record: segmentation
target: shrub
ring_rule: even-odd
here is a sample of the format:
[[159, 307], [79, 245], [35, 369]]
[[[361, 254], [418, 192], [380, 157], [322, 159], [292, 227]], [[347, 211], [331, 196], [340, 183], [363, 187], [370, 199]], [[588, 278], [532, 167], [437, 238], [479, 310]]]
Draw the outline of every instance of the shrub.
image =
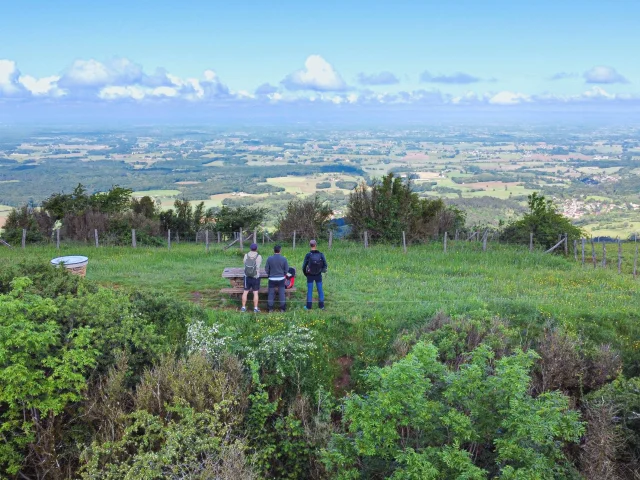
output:
[[304, 238], [308, 239], [321, 237], [328, 235], [329, 224], [333, 211], [331, 207], [321, 201], [316, 195], [305, 199], [295, 199], [289, 202], [284, 212], [279, 218], [277, 226], [278, 233], [285, 238], [290, 238], [295, 230], [297, 234], [298, 238]]
[[508, 242], [528, 245], [530, 241], [530, 233], [533, 233], [534, 241], [547, 249], [555, 245], [558, 241], [558, 235], [567, 234], [570, 239], [577, 239], [584, 236], [584, 232], [579, 228], [571, 224], [570, 220], [559, 212], [553, 202], [534, 192], [528, 196], [529, 212], [524, 215], [522, 219], [510, 223], [503, 231], [500, 239]]
[[331, 188], [331, 182], [320, 182], [316, 184], [316, 189], [326, 189]]
[[530, 373], [536, 353], [520, 351], [495, 361], [491, 348], [481, 345], [472, 352], [467, 363], [454, 370], [439, 362], [437, 347], [420, 341], [406, 357], [388, 367], [368, 369], [365, 375], [369, 389], [362, 395], [352, 395], [345, 400], [343, 420], [347, 433], [334, 436], [324, 456], [327, 467], [341, 478], [422, 478], [426, 479], [455, 478], [483, 479], [498, 476], [503, 479], [530, 478], [565, 478], [575, 472], [562, 451], [565, 445], [579, 440], [585, 430], [577, 412], [570, 410], [568, 398], [557, 392], [543, 394], [535, 398], [529, 394]]
[[264, 220], [268, 212], [268, 208], [253, 206], [250, 207], [246, 206], [233, 207], [223, 206], [215, 216], [216, 230], [224, 233], [237, 232], [241, 227], [246, 231], [251, 231], [264, 223]]

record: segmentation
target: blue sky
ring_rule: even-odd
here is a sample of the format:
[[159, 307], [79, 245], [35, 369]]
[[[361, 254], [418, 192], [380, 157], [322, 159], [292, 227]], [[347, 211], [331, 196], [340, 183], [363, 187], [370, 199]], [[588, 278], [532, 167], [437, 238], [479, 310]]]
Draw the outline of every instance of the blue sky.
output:
[[628, 0], [601, 1], [539, 0], [535, 2], [493, 1], [306, 1], [129, 1], [23, 0], [4, 3], [0, 8], [0, 113], [52, 111], [66, 108], [115, 108], [126, 102], [125, 116], [138, 109], [235, 108], [236, 104], [248, 112], [278, 107], [281, 111], [322, 107], [366, 112], [370, 108], [385, 109], [400, 105], [418, 110], [484, 107], [578, 109], [616, 108], [637, 110], [640, 97], [640, 62], [635, 60], [640, 42], [639, 18], [640, 2]]

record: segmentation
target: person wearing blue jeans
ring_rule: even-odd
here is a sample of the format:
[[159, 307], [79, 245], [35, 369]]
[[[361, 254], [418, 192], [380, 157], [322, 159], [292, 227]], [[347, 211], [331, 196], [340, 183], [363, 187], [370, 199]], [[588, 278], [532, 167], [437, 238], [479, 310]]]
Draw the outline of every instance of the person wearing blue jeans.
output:
[[307, 279], [307, 302], [304, 308], [309, 311], [312, 307], [313, 286], [315, 281], [318, 293], [318, 305], [321, 310], [325, 308], [324, 299], [325, 301], [322, 280], [322, 273], [326, 273], [327, 269], [327, 264], [326, 259], [323, 253], [317, 250], [317, 244], [316, 240], [310, 240], [310, 246], [311, 250], [306, 255], [303, 264], [302, 270]]

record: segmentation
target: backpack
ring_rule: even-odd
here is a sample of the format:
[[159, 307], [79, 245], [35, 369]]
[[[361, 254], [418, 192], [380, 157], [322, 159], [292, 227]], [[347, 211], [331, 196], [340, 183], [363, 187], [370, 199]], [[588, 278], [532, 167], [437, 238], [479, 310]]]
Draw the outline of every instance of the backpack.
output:
[[248, 254], [246, 260], [244, 264], [244, 275], [247, 277], [255, 278], [258, 274], [257, 261], [258, 255], [252, 256]]
[[324, 267], [323, 257], [320, 252], [314, 251], [316, 252], [311, 252], [307, 266], [306, 271], [308, 275], [320, 275]]

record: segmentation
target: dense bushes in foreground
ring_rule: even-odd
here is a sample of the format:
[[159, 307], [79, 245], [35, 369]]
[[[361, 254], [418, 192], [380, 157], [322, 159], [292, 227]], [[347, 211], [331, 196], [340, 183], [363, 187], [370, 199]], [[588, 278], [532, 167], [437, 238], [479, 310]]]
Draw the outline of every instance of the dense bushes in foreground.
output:
[[607, 346], [587, 341], [548, 322], [536, 339], [526, 335], [512, 323], [487, 315], [449, 317], [442, 313], [388, 333], [390, 322], [368, 318], [350, 320], [324, 316], [245, 316], [222, 311], [209, 311], [153, 293], [109, 290], [45, 265], [25, 264], [0, 271], [0, 476], [15, 478], [157, 479], [164, 478], [404, 478], [534, 479], [541, 478], [634, 478], [640, 453], [640, 385], [637, 378], [623, 378], [620, 355]]

